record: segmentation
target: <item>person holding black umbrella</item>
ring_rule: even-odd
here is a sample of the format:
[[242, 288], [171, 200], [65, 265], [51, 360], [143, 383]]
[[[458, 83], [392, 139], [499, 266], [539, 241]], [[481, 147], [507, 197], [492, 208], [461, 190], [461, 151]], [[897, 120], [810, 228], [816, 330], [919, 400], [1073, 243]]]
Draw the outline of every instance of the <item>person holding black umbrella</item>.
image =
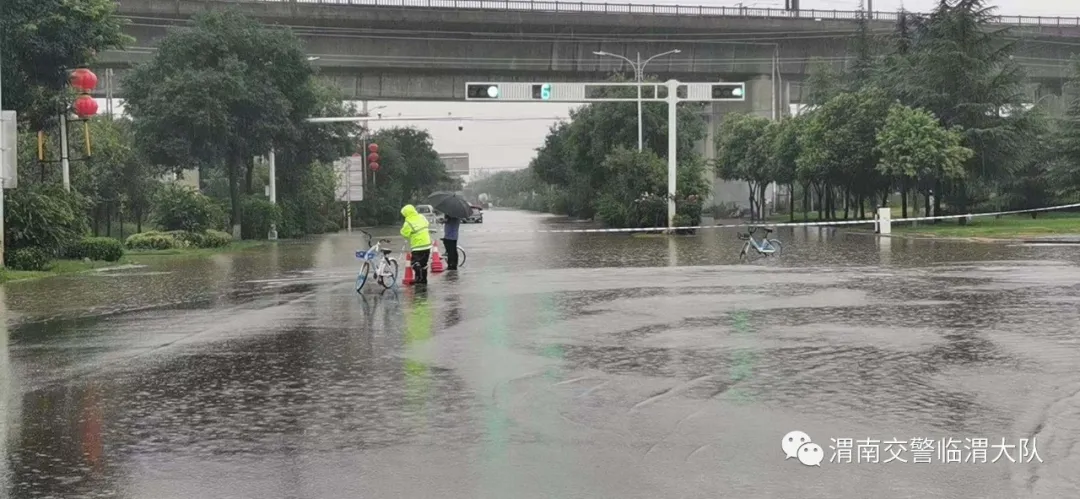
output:
[[443, 244], [446, 249], [447, 265], [447, 270], [456, 270], [458, 263], [458, 253], [457, 249], [458, 231], [461, 220], [472, 215], [472, 205], [459, 194], [447, 191], [437, 191], [427, 197], [426, 202], [445, 215]]
[[461, 219], [446, 215], [444, 221], [444, 234], [442, 241], [446, 252], [447, 266], [447, 270], [457, 270], [458, 260], [458, 256], [457, 245], [458, 235]]

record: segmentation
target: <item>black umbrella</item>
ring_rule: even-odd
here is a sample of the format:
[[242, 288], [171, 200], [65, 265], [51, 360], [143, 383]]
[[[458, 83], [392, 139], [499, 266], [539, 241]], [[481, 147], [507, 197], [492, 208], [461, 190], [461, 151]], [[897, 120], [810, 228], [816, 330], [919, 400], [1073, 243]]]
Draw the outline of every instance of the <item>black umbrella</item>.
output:
[[471, 204], [463, 197], [455, 193], [447, 191], [438, 191], [429, 195], [426, 200], [426, 204], [430, 204], [434, 209], [445, 214], [450, 217], [462, 219], [470, 217], [472, 214]]

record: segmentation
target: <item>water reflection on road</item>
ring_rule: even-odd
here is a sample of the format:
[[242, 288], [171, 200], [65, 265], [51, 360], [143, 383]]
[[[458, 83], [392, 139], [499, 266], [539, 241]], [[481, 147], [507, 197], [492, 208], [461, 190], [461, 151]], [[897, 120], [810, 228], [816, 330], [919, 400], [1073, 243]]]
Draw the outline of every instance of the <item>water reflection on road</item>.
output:
[[[1080, 248], [889, 239], [819, 228], [779, 229], [786, 255], [738, 266], [734, 230], [715, 230], [688, 237], [523, 233], [527, 229], [586, 226], [541, 215], [494, 210], [481, 225], [461, 228], [468, 261], [457, 274], [437, 274], [426, 293], [411, 288], [359, 296], [351, 289], [361, 237], [341, 234], [281, 244], [271, 249], [185, 260], [168, 258], [144, 268], [6, 284], [0, 291], [8, 326], [0, 332], [0, 490], [10, 497], [188, 498], [193, 497], [539, 497], [865, 497], [868, 489], [878, 497], [1075, 497], [1080, 397], [1078, 321]], [[829, 438], [1035, 438], [1042, 463], [946, 464], [823, 464], [819, 469], [784, 460], [777, 441], [793, 428], [805, 431], [828, 452]]]

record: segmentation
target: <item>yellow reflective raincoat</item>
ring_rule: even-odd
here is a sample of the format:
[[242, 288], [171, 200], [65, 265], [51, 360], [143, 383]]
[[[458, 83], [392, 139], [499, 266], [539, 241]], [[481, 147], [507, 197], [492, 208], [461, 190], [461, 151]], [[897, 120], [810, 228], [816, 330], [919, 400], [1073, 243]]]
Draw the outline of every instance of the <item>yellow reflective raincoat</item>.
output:
[[432, 245], [429, 229], [429, 224], [426, 218], [418, 212], [412, 204], [404, 206], [401, 210], [401, 214], [406, 219], [399, 233], [409, 242], [410, 251], [420, 251], [430, 249]]

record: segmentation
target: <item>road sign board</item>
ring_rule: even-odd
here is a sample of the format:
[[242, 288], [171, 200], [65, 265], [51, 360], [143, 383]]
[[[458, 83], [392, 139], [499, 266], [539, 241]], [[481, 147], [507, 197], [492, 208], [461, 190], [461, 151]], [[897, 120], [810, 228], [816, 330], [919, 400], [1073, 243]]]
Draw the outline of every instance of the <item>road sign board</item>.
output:
[[17, 167], [17, 145], [18, 141], [17, 128], [17, 116], [16, 111], [2, 111], [0, 114], [0, 136], [2, 136], [2, 141], [0, 141], [0, 175], [3, 179], [3, 187], [9, 189], [16, 188], [18, 184]]
[[[536, 102], [540, 101], [563, 102], [615, 102], [637, 101], [636, 82], [599, 82], [543, 83], [497, 82], [475, 83], [466, 83], [466, 101], [477, 101]], [[679, 83], [676, 90], [679, 101], [695, 101], [699, 102], [720, 101], [745, 101], [745, 84], [740, 82], [708, 83]], [[641, 84], [641, 101], [666, 101], [668, 88], [665, 83], [648, 82]]]
[[363, 156], [354, 156], [344, 159], [338, 162], [338, 186], [337, 199], [341, 201], [363, 201], [365, 173]]

